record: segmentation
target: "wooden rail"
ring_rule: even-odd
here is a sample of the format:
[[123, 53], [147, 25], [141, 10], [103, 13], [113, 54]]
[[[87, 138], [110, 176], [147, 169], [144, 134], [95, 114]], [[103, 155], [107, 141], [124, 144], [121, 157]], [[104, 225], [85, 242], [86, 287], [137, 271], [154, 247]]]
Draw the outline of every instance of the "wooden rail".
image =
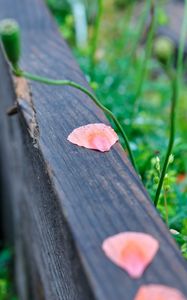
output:
[[[108, 122], [103, 114], [86, 95], [69, 87], [51, 87], [31, 82], [32, 102], [24, 101], [30, 99], [29, 95], [22, 89], [19, 114], [11, 117], [7, 116], [6, 111], [16, 100], [15, 90], [7, 62], [0, 50], [0, 162], [2, 166], [4, 224], [9, 236], [13, 236], [15, 248], [16, 276], [18, 291], [20, 300], [55, 300], [60, 299], [83, 300], [93, 299], [102, 300], [133, 300], [139, 285], [147, 283], [160, 283], [178, 288], [187, 296], [187, 264], [181, 256], [180, 252], [152, 204], [142, 184], [132, 168], [120, 144], [116, 144], [110, 152], [104, 154], [77, 147], [67, 142], [67, 136], [76, 127], [93, 122]], [[21, 65], [25, 70], [50, 77], [71, 79], [88, 87], [86, 82], [69, 49], [58, 33], [55, 25], [42, 0], [0, 0], [0, 19], [7, 17], [15, 18], [20, 24], [22, 28], [23, 49]], [[133, 280], [123, 271], [108, 260], [101, 250], [101, 243], [107, 237], [125, 230], [148, 232], [158, 239], [161, 247], [154, 261], [140, 280]], [[29, 116], [33, 116], [31, 128]]]

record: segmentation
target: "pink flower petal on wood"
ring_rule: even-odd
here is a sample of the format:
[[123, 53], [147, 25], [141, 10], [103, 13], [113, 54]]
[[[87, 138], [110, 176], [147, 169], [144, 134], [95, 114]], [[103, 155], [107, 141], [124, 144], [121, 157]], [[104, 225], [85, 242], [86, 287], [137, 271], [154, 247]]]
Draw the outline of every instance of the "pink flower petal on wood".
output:
[[102, 152], [109, 151], [112, 146], [118, 141], [118, 137], [114, 130], [111, 127], [101, 123], [98, 123], [94, 124], [90, 124], [74, 129], [70, 135], [68, 137], [68, 141], [79, 146], [81, 146], [90, 149], [98, 150]]
[[102, 246], [103, 250], [110, 260], [117, 265], [127, 271], [130, 276], [134, 278], [138, 278], [141, 277], [144, 271], [151, 262], [156, 254], [159, 248], [159, 244], [157, 240], [148, 234], [135, 232], [123, 232], [108, 238], [104, 241]]
[[183, 294], [178, 290], [174, 288], [169, 287], [162, 285], [157, 285], [151, 284], [153, 285], [142, 286], [138, 291], [137, 295], [136, 295], [134, 300], [187, 300]]

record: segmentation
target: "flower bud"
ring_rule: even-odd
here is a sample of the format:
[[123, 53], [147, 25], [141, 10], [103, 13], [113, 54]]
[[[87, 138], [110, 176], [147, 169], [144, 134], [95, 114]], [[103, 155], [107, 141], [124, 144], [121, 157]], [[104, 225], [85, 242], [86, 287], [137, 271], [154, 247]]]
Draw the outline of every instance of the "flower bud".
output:
[[158, 172], [160, 172], [160, 158], [157, 156], [155, 160], [156, 160], [155, 167]]
[[174, 159], [174, 155], [172, 153], [169, 157], [169, 159], [168, 163], [171, 164], [173, 163]]
[[20, 29], [18, 24], [15, 20], [11, 19], [5, 19], [0, 22], [0, 38], [2, 42], [4, 49], [5, 52], [8, 59], [14, 68], [15, 68], [18, 66], [19, 58], [20, 58], [21, 46]]
[[175, 46], [172, 40], [166, 37], [162, 37], [164, 36], [157, 38], [154, 44], [154, 53], [155, 55], [158, 59], [159, 60], [164, 63], [168, 62], [172, 57], [174, 54], [175, 50]]
[[154, 178], [154, 183], [157, 184], [159, 183], [159, 178], [160, 177], [156, 176]]

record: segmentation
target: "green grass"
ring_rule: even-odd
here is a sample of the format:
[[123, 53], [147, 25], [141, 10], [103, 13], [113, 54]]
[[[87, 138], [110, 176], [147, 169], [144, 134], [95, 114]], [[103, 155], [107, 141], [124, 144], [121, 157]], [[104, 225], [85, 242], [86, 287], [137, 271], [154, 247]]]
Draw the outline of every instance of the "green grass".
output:
[[19, 300], [15, 297], [14, 293], [14, 289], [12, 281], [12, 253], [10, 249], [6, 248], [5, 248], [1, 250], [0, 251], [0, 300]]
[[[71, 11], [64, 12], [62, 9], [53, 14], [58, 20], [62, 32], [71, 32], [68, 38], [77, 59], [90, 84], [94, 87], [96, 94], [103, 104], [114, 113], [122, 125], [129, 139], [140, 173], [143, 182], [148, 191], [152, 201], [155, 195], [168, 144], [169, 130], [169, 118], [172, 92], [171, 88], [171, 84], [163, 69], [159, 59], [154, 54], [154, 52], [156, 40], [152, 41], [148, 46], [148, 56], [146, 52], [146, 48], [142, 42], [145, 31], [149, 1], [146, 1], [145, 10], [139, 17], [136, 3], [119, 9], [117, 5], [111, 0], [104, 3], [104, 6], [98, 39], [97, 49], [95, 53], [95, 60], [94, 73], [90, 68], [90, 53], [91, 45], [83, 49], [76, 49], [74, 42], [74, 36], [73, 19], [71, 24], [67, 24], [66, 19], [71, 17]], [[176, 133], [174, 147], [172, 153], [175, 159], [168, 166], [167, 174], [159, 201], [158, 209], [163, 220], [168, 223], [169, 229], [174, 229], [179, 233], [174, 235], [174, 237], [180, 246], [184, 257], [187, 257], [187, 147], [187, 140], [186, 136], [187, 126], [186, 120], [187, 110], [187, 87], [181, 78], [180, 85], [181, 92], [178, 100], [176, 129]], [[157, 23], [162, 25], [167, 23], [169, 19], [164, 10], [161, 1], [157, 11]], [[141, 89], [138, 95], [138, 105], [134, 113], [134, 101], [139, 83], [142, 78]], [[174, 58], [169, 51], [170, 58], [167, 63], [169, 65], [173, 64]], [[92, 34], [94, 30], [93, 24], [90, 25], [90, 41], [92, 41]], [[139, 21], [135, 26], [134, 22], [134, 14]], [[159, 168], [154, 161], [159, 161]], [[145, 68], [142, 72], [142, 63]], [[62, 20], [59, 22], [59, 14]], [[49, 0], [54, 2], [57, 0]]]

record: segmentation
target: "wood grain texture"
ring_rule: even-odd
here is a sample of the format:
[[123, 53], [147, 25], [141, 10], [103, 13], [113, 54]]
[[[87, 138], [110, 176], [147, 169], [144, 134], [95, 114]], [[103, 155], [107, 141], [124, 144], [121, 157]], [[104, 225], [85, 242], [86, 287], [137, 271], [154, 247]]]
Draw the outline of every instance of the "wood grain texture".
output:
[[[9, 191], [10, 205], [13, 209], [13, 214], [17, 257], [21, 261], [18, 265], [18, 273], [29, 273], [26, 277], [19, 280], [29, 287], [20, 291], [22, 299], [45, 299], [50, 300], [65, 299], [82, 300], [86, 299], [109, 300], [132, 300], [139, 286], [146, 283], [161, 283], [178, 288], [187, 296], [187, 264], [182, 257], [165, 226], [152, 205], [142, 184], [132, 168], [121, 146], [117, 143], [109, 153], [101, 153], [80, 148], [67, 142], [67, 136], [74, 128], [88, 123], [99, 122], [108, 122], [103, 114], [92, 102], [88, 97], [70, 87], [51, 87], [35, 83], [30, 83], [39, 132], [38, 141], [38, 149], [34, 147], [32, 139], [27, 132], [22, 113], [12, 118], [5, 116], [5, 112], [15, 99], [14, 93], [8, 68], [1, 53], [0, 58], [0, 100], [1, 111], [0, 132], [3, 142], [0, 146], [0, 152], [3, 168], [6, 172], [4, 181], [5, 191]], [[0, 19], [7, 17], [15, 18], [22, 27], [23, 50], [21, 64], [25, 70], [50, 77], [70, 79], [89, 87], [66, 44], [61, 38], [42, 0], [9, 0], [0, 0]], [[104, 255], [101, 249], [101, 243], [108, 236], [125, 230], [146, 232], [151, 234], [160, 241], [160, 250], [154, 261], [140, 280], [133, 280], [124, 272], [109, 261]], [[33, 291], [34, 278], [38, 278], [40, 295], [35, 292], [34, 296], [29, 298], [28, 291]], [[7, 162], [12, 171], [7, 170]]]

